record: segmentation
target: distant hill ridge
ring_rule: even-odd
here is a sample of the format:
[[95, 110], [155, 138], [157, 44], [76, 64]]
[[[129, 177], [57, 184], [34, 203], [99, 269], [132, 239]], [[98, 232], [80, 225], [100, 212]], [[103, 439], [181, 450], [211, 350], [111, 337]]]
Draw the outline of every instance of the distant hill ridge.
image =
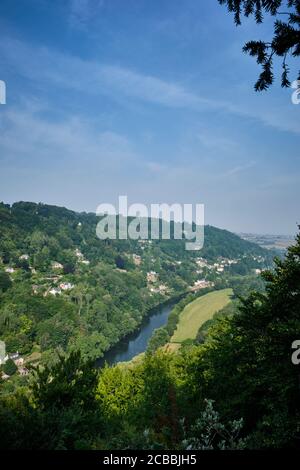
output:
[[[14, 234], [14, 242], [19, 246], [23, 248], [24, 244], [24, 236], [28, 235], [34, 231], [39, 230], [44, 232], [48, 235], [55, 236], [55, 233], [63, 226], [67, 227], [74, 245], [80, 244], [86, 235], [92, 238], [93, 242], [98, 241], [99, 245], [104, 243], [96, 238], [96, 225], [100, 219], [95, 213], [77, 212], [62, 207], [40, 203], [26, 202], [17, 202], [11, 205], [0, 203], [0, 221], [1, 227], [0, 237], [7, 235], [17, 227], [20, 232]], [[254, 243], [243, 239], [239, 236], [227, 230], [217, 228], [213, 226], [205, 225], [205, 235], [204, 246], [202, 250], [197, 254], [205, 258], [212, 258], [220, 256], [227, 257], [234, 257], [246, 254], [255, 254], [259, 256], [268, 256], [265, 250]], [[116, 240], [111, 243], [123, 245], [124, 240]], [[158, 241], [166, 247], [169, 241], [163, 240]], [[80, 235], [77, 224], [82, 224], [83, 228]], [[183, 248], [182, 241], [175, 241]]]

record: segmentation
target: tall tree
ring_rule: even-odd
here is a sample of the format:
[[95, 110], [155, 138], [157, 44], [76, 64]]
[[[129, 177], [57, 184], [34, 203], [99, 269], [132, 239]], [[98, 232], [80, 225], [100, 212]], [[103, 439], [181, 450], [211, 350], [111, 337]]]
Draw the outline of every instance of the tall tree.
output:
[[74, 352], [68, 357], [60, 356], [57, 364], [52, 367], [46, 366], [36, 370], [36, 380], [31, 384], [32, 400], [33, 404], [39, 410], [42, 430], [44, 434], [44, 447], [52, 449], [71, 449], [80, 446], [87, 446], [87, 441], [99, 431], [98, 427], [100, 423], [98, 410], [96, 406], [95, 395], [98, 378], [98, 374], [92, 361], [83, 361], [79, 352]]
[[295, 245], [290, 247], [284, 260], [277, 259], [274, 272], [265, 272], [263, 276], [267, 282], [265, 294], [254, 292], [243, 301], [239, 312], [231, 319], [226, 319], [220, 322], [211, 330], [209, 339], [205, 345], [198, 350], [198, 359], [190, 364], [191, 375], [199, 378], [189, 387], [202, 396], [217, 400], [224, 414], [232, 418], [237, 411], [245, 420], [245, 430], [251, 434], [251, 445], [258, 447], [268, 447], [297, 446], [300, 421], [299, 369], [291, 362], [293, 341], [300, 339], [300, 235], [298, 235]]

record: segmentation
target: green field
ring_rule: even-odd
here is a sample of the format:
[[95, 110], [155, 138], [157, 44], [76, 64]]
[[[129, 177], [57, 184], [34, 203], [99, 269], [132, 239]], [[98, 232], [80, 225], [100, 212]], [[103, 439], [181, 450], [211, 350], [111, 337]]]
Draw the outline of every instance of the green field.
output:
[[195, 339], [199, 329], [203, 323], [212, 318], [215, 313], [227, 305], [230, 301], [230, 296], [233, 294], [232, 289], [230, 288], [212, 292], [198, 298], [186, 306], [181, 313], [178, 325], [176, 331], [171, 339], [171, 343], [180, 343], [188, 339]]

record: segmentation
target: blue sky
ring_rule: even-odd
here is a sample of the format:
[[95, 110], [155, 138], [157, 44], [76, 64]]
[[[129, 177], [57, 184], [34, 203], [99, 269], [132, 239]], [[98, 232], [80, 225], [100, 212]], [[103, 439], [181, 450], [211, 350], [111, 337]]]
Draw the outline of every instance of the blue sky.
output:
[[[129, 203], [204, 203], [206, 223], [234, 231], [295, 234], [299, 220], [300, 168], [299, 144], [300, 136], [299, 107], [291, 103], [291, 90], [282, 90], [278, 81], [268, 93], [258, 94], [252, 89], [259, 70], [254, 60], [241, 52], [244, 42], [250, 39], [270, 38], [273, 24], [269, 19], [261, 26], [246, 20], [239, 29], [234, 26], [233, 19], [217, 1], [169, 0], [1, 0], [0, 35], [0, 78], [7, 84], [7, 105], [0, 105], [0, 199], [6, 202], [25, 200], [61, 205], [77, 210], [95, 211], [99, 203], [116, 203], [119, 195], [128, 195]], [[291, 79], [297, 79], [296, 69], [291, 62]]]

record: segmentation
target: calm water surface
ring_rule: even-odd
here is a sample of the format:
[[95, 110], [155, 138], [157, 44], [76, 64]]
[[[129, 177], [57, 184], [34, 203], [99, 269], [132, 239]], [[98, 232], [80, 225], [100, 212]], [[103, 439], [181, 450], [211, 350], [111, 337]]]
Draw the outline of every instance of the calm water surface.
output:
[[135, 356], [145, 351], [149, 340], [154, 330], [166, 324], [170, 313], [175, 303], [174, 302], [162, 307], [157, 307], [143, 322], [139, 330], [122, 340], [104, 355], [105, 356], [97, 361], [97, 364], [100, 368], [106, 361], [110, 366], [119, 362], [130, 361]]

